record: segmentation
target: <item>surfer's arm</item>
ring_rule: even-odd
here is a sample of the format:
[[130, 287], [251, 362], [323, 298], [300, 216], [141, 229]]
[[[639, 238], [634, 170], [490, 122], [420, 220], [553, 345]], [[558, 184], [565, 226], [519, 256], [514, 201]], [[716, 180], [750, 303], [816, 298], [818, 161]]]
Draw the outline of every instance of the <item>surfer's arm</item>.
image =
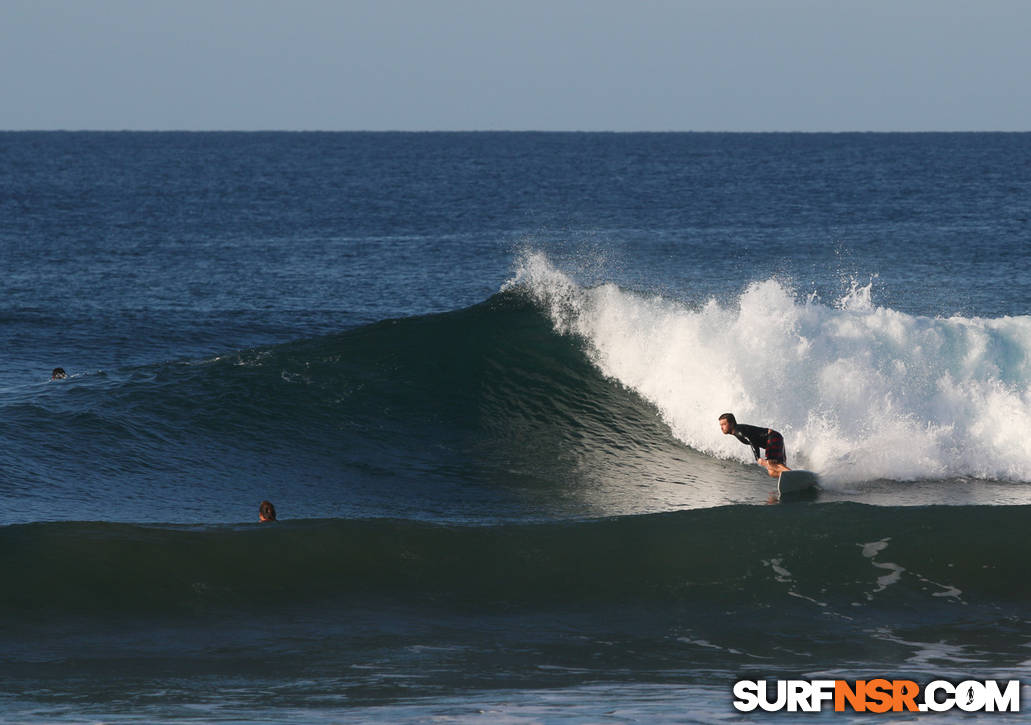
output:
[[739, 431], [735, 431], [734, 434], [741, 442], [751, 446], [754, 457], [756, 461], [760, 461], [760, 453], [758, 444], [754, 442], [746, 435]]

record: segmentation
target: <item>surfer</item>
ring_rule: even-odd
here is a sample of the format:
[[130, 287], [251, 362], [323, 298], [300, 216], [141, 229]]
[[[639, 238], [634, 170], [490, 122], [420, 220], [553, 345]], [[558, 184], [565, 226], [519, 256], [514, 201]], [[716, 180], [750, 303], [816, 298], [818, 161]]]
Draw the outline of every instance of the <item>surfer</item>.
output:
[[259, 509], [259, 522], [265, 522], [276, 521], [276, 511], [274, 506], [268, 499], [261, 502]]
[[67, 375], [63, 368], [59, 367], [55, 367], [52, 372], [51, 380], [55, 380], [66, 379]]
[[[751, 446], [754, 455], [758, 464], [764, 467], [771, 477], [777, 477], [781, 472], [792, 470], [786, 466], [786, 457], [783, 438], [780, 433], [772, 429], [743, 424], [738, 424], [734, 415], [730, 413], [725, 413], [719, 417], [721, 429], [724, 434], [734, 435], [741, 442]], [[759, 448], [765, 449], [766, 454], [765, 458], [760, 457]]]

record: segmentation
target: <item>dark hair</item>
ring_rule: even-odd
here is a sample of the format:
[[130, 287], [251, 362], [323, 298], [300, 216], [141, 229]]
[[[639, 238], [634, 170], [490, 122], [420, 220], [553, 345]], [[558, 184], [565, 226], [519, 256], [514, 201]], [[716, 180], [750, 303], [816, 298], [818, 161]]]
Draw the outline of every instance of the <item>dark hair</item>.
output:
[[730, 424], [732, 428], [736, 426], [736, 420], [735, 416], [731, 413], [723, 413], [719, 418], [719, 420], [727, 420]]
[[276, 521], [276, 513], [275, 508], [271, 502], [267, 500], [261, 502], [259, 510], [259, 515], [265, 519], [271, 521]]
[[58, 367], [53, 369], [52, 374], [52, 379], [59, 379], [66, 378], [67, 376], [63, 368]]

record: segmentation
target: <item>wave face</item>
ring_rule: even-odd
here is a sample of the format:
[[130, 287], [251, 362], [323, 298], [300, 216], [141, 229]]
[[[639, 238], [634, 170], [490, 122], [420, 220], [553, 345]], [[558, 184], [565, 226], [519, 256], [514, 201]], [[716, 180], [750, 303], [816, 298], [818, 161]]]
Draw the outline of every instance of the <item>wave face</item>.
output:
[[1027, 506], [913, 507], [884, 508], [855, 504], [819, 506], [737, 506], [588, 521], [480, 526], [448, 525], [389, 519], [297, 521], [263, 526], [175, 527], [101, 523], [41, 523], [0, 527], [9, 586], [0, 595], [0, 611], [8, 623], [57, 616], [121, 617], [275, 611], [278, 607], [345, 609], [377, 597], [432, 609], [459, 606], [479, 612], [515, 608], [590, 611], [617, 604], [683, 608], [689, 611], [742, 607], [889, 618], [908, 611], [923, 618], [967, 616], [964, 605], [1028, 604], [1031, 586], [1023, 574], [1031, 548], [1025, 537], [1015, 537], [1027, 516]]
[[677, 475], [684, 452], [650, 404], [602, 375], [589, 361], [579, 341], [557, 333], [541, 310], [521, 293], [505, 291], [476, 306], [448, 313], [385, 321], [336, 334], [191, 362], [171, 362], [81, 376], [23, 394], [6, 405], [11, 442], [4, 465], [15, 474], [7, 483], [22, 499], [27, 521], [60, 518], [188, 523], [251, 520], [262, 497], [282, 501], [288, 517], [395, 516], [457, 520], [603, 514], [604, 485], [629, 486]]
[[[775, 427], [785, 435], [790, 465], [820, 471], [830, 491], [847, 492], [855, 482], [988, 478], [1014, 490], [1031, 477], [1031, 317], [941, 319], [909, 315], [871, 304], [869, 287], [854, 289], [834, 305], [797, 297], [776, 279], [752, 285], [731, 303], [685, 304], [616, 287], [579, 285], [542, 255], [530, 252], [501, 292], [473, 307], [441, 314], [389, 320], [331, 335], [195, 361], [169, 362], [76, 376], [59, 384], [22, 388], [4, 401], [5, 441], [0, 460], [7, 475], [0, 488], [20, 501], [8, 521], [71, 519], [186, 523], [252, 520], [261, 498], [284, 501], [289, 518], [394, 516], [445, 521], [486, 521], [619, 515], [764, 500], [769, 484], [750, 466], [750, 449], [719, 432], [717, 417], [729, 410], [742, 422]], [[998, 491], [964, 500], [1000, 502]], [[937, 494], [910, 503], [943, 503], [945, 495]]]
[[591, 359], [601, 372], [654, 403], [678, 439], [695, 449], [720, 458], [748, 459], [747, 448], [719, 432], [716, 420], [722, 412], [734, 412], [739, 421], [774, 427], [786, 435], [789, 463], [815, 469], [831, 480], [854, 481], [877, 479], [903, 480], [972, 477], [1027, 482], [1031, 477], [1031, 353], [1031, 317], [977, 318], [953, 317], [946, 319], [910, 315], [874, 305], [870, 286], [856, 287], [831, 306], [810, 298], [800, 300], [786, 284], [774, 279], [750, 285], [732, 306], [712, 300], [697, 307], [631, 293], [609, 284], [583, 289], [539, 252], [525, 253], [509, 288], [522, 290], [548, 312], [556, 331], [584, 339]]

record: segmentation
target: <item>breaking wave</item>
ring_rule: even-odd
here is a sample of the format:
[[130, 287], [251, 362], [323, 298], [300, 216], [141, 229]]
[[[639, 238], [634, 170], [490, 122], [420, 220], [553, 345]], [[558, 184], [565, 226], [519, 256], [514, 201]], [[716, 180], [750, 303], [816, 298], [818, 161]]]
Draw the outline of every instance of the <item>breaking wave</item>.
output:
[[528, 295], [549, 315], [556, 332], [581, 338], [598, 370], [654, 404], [677, 438], [696, 449], [718, 457], [746, 460], [747, 448], [720, 433], [715, 421], [722, 412], [735, 412], [739, 421], [776, 428], [786, 435], [789, 460], [841, 480], [893, 479], [898, 480], [971, 477], [1031, 482], [1031, 355], [1031, 317], [976, 318], [915, 316], [873, 304], [870, 286], [856, 287], [831, 305], [810, 297], [800, 300], [787, 285], [775, 279], [754, 283], [730, 306], [713, 300], [699, 306], [632, 293], [611, 284], [582, 288], [540, 252], [526, 252], [506, 289]]

